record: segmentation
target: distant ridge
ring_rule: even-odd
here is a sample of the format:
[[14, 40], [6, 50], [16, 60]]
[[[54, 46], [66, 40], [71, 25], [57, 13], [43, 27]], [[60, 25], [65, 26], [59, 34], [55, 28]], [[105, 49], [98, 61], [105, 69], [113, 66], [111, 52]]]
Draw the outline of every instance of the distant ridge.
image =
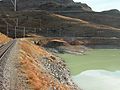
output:
[[104, 13], [114, 15], [120, 15], [120, 11], [116, 9], [113, 9], [105, 11], [101, 12]]

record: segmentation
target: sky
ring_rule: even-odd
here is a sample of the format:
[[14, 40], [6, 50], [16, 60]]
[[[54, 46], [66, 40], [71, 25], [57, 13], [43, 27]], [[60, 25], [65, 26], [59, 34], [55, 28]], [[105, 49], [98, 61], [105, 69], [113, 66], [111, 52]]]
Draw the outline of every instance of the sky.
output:
[[120, 0], [73, 0], [76, 2], [80, 2], [88, 4], [94, 11], [101, 11], [113, 9], [117, 9], [120, 10]]

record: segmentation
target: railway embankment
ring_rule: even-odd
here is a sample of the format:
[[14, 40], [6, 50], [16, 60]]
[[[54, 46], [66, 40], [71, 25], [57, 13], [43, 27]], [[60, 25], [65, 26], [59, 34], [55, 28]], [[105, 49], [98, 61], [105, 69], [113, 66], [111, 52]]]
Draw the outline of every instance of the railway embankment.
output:
[[19, 39], [14, 41], [16, 42], [9, 48], [7, 53], [6, 54], [3, 58], [0, 64], [0, 78], [1, 78], [0, 88], [8, 90], [18, 90], [16, 89], [25, 90], [80, 90], [73, 82], [71, 78], [69, 70], [66, 65], [64, 61], [63, 61], [58, 57], [48, 52], [43, 48], [34, 44], [24, 39]]

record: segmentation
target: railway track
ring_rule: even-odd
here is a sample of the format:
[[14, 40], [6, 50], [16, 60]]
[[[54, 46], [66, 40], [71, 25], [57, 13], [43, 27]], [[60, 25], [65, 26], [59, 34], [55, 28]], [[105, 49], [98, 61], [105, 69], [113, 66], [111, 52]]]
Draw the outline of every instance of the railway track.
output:
[[12, 46], [15, 44], [16, 40], [11, 40], [11, 41], [4, 45], [0, 47], [0, 62], [2, 59]]
[[5, 64], [6, 66], [6, 62], [8, 58], [8, 56], [12, 47], [15, 45], [16, 41], [17, 40], [12, 40], [10, 41], [4, 45], [0, 47], [0, 90], [6, 90], [4, 85], [3, 84], [4, 77], [3, 75], [4, 69]]

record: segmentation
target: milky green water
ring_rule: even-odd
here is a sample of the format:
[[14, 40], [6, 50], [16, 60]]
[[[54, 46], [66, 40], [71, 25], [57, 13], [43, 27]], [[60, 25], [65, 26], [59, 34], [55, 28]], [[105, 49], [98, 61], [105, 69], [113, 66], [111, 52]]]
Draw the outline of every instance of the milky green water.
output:
[[89, 70], [104, 70], [113, 71], [120, 70], [120, 49], [95, 49], [93, 50], [88, 51], [84, 54], [86, 55], [80, 55], [64, 54], [59, 54], [60, 57], [63, 58], [70, 69], [70, 70], [72, 74], [73, 75], [75, 75], [79, 74], [84, 71]]

